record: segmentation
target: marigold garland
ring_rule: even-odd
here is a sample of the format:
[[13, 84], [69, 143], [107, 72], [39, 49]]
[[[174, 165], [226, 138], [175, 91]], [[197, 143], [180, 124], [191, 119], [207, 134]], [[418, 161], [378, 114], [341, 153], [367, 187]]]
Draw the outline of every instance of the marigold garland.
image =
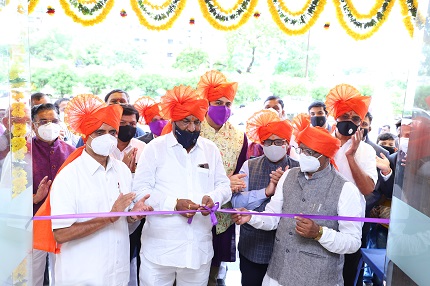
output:
[[171, 1], [170, 0], [166, 0], [163, 4], [159, 5], [156, 5], [149, 2], [150, 1], [143, 0], [143, 4], [149, 6], [151, 9], [156, 10], [161, 10], [165, 8], [169, 5]]
[[[301, 35], [307, 32], [315, 23], [319, 17], [325, 6], [327, 2], [326, 0], [315, 0], [309, 1], [310, 4], [306, 7], [305, 11], [300, 15], [292, 16], [294, 15], [289, 14], [289, 10], [285, 11], [282, 7], [286, 7], [281, 5], [282, 0], [268, 0], [269, 10], [271, 14], [274, 21], [281, 30], [288, 35]], [[295, 26], [300, 26], [298, 29], [290, 28]]]
[[365, 19], [367, 19], [375, 17], [379, 10], [381, 10], [381, 6], [386, 2], [382, 1], [376, 1], [375, 3], [369, 12], [365, 14], [363, 14], [357, 11], [351, 0], [344, 0], [351, 13], [353, 17], [360, 20]]
[[28, 0], [28, 14], [31, 14], [32, 13], [39, 2], [41, 0]]
[[[224, 31], [236, 30], [248, 21], [251, 16], [253, 16], [255, 8], [259, 0], [243, 0], [238, 6], [235, 10], [229, 9], [222, 9], [216, 1], [206, 0], [199, 0], [200, 8], [205, 19], [216, 29]], [[224, 25], [220, 23], [227, 23], [232, 21], [237, 23], [230, 25]], [[230, 13], [224, 13], [221, 11], [233, 11]], [[238, 17], [241, 20], [237, 21]]]
[[291, 16], [298, 16], [304, 14], [308, 8], [311, 3], [311, 0], [307, 0], [307, 1], [303, 7], [298, 11], [294, 12], [289, 9], [285, 4], [283, 0], [279, 0], [279, 5], [281, 9]]
[[[151, 9], [156, 6], [150, 5], [145, 4], [146, 1], [138, 0], [131, 0], [131, 5], [133, 10], [136, 14], [141, 24], [150, 30], [157, 30], [157, 31], [170, 29], [174, 23], [180, 15], [185, 7], [186, 0], [174, 0], [170, 2], [169, 6], [162, 11], [164, 12], [154, 13], [148, 10], [154, 10], [158, 11], [163, 9]], [[166, 21], [165, 23], [158, 25], [152, 24], [147, 20], [150, 19], [155, 22]]]
[[[384, 22], [385, 22], [389, 15], [395, 2], [394, 0], [377, 0], [378, 3], [374, 5], [380, 8], [374, 17], [370, 18], [366, 21], [361, 22], [355, 17], [353, 15], [349, 6], [348, 8], [347, 0], [333, 0], [336, 10], [336, 15], [338, 20], [342, 27], [347, 33], [349, 35], [356, 40], [364, 40], [370, 38], [376, 32], [377, 32]], [[345, 19], [347, 17], [349, 23], [353, 25], [357, 29], [366, 31], [363, 33], [357, 32], [350, 27]]]
[[23, 169], [20, 167], [13, 167], [12, 170], [12, 198], [16, 197], [26, 189], [26, 186], [28, 182], [27, 179], [27, 172]]
[[[76, 0], [59, 0], [62, 7], [66, 15], [72, 18], [74, 22], [79, 23], [84, 26], [92, 26], [101, 22], [104, 20], [111, 10], [114, 4], [114, 0], [100, 0], [94, 4], [92, 8], [88, 8], [82, 3]], [[91, 19], [84, 19], [79, 16], [71, 7], [72, 6], [85, 16], [92, 16], [96, 12], [102, 11], [95, 18]]]
[[415, 2], [417, 1], [411, 0], [399, 0], [400, 7], [401, 9], [401, 13], [404, 18], [403, 17], [403, 22], [410, 36], [413, 37], [413, 35], [415, 27], [414, 23], [416, 19], [417, 11], [417, 7], [418, 3]]
[[239, 5], [241, 5], [243, 2], [243, 0], [238, 0], [234, 6], [233, 7], [233, 8], [228, 9], [224, 9], [216, 0], [212, 0], [214, 7], [222, 13], [226, 14], [230, 14], [238, 9]]

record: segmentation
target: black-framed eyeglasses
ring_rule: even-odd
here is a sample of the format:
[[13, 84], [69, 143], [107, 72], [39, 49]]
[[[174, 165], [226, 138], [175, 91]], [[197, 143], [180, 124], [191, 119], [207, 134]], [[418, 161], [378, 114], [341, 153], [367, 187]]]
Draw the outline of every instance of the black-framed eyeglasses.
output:
[[264, 140], [263, 145], [267, 147], [272, 145], [279, 146], [285, 145], [287, 143], [286, 140], [282, 139], [277, 139], [273, 140], [269, 139], [265, 139], [267, 140]]
[[58, 124], [59, 124], [60, 120], [58, 119], [49, 120], [45, 119], [40, 119], [39, 121], [33, 122], [36, 124], [40, 126], [41, 125], [45, 125], [49, 123]]
[[319, 153], [315, 151], [310, 149], [306, 149], [299, 147], [297, 147], [296, 149], [295, 147], [296, 153], [300, 155], [302, 153], [308, 156], [315, 156], [313, 155], [317, 154]]
[[342, 115], [338, 118], [341, 121], [351, 121], [356, 125], [360, 125], [361, 121], [362, 121], [360, 117], [358, 116], [352, 116], [352, 117], [347, 113], [346, 113]]

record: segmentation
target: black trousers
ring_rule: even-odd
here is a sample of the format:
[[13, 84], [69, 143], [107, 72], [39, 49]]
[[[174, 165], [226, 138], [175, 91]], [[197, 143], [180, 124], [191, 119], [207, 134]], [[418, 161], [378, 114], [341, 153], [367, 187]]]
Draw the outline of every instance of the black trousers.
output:
[[241, 280], [242, 286], [261, 286], [262, 284], [263, 279], [267, 271], [268, 265], [269, 264], [261, 264], [255, 263], [249, 260], [243, 256], [239, 253], [240, 262]]

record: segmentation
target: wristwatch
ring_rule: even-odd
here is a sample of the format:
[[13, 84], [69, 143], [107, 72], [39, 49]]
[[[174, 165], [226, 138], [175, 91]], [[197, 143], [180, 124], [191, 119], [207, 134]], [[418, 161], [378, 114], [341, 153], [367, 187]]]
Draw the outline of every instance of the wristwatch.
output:
[[323, 227], [321, 226], [319, 226], [319, 229], [318, 234], [314, 239], [318, 241], [322, 236], [323, 234]]

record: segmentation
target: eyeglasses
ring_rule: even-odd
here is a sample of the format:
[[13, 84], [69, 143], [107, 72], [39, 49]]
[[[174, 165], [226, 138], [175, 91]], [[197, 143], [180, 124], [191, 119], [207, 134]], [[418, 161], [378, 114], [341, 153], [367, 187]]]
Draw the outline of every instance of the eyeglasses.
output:
[[308, 156], [315, 156], [313, 155], [317, 154], [319, 153], [310, 149], [304, 149], [300, 147], [297, 147], [296, 149], [295, 147], [296, 153], [300, 155], [302, 153]]
[[266, 139], [265, 141], [264, 139], [263, 145], [267, 147], [272, 145], [274, 144], [276, 146], [282, 146], [286, 144], [286, 140], [281, 139], [269, 140], [271, 139]]
[[180, 124], [182, 128], [187, 128], [191, 123], [194, 124], [195, 127], [200, 127], [201, 125], [201, 121], [199, 120], [191, 121], [187, 119], [182, 119], [184, 120], [175, 121]]
[[57, 119], [50, 120], [44, 119], [42, 119], [36, 122], [34, 122], [35, 124], [40, 125], [45, 125], [49, 123], [58, 124], [59, 124], [60, 121]]
[[361, 121], [362, 121], [360, 117], [358, 116], [352, 116], [352, 117], [347, 113], [346, 113], [342, 115], [338, 118], [341, 121], [352, 121], [354, 124], [359, 125], [360, 125]]

